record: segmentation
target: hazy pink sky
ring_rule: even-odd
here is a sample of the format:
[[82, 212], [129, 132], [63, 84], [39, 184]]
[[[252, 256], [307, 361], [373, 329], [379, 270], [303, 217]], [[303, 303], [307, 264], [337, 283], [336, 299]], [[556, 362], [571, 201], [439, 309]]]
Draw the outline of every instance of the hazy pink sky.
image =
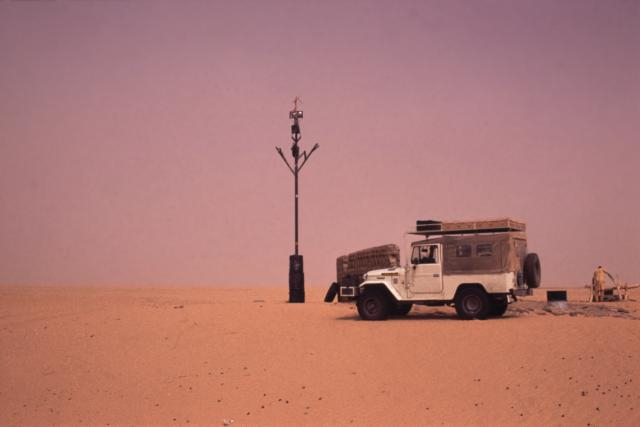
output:
[[0, 283], [90, 284], [281, 285], [287, 293], [288, 255], [293, 252], [293, 179], [273, 148], [290, 144], [288, 112], [295, 94], [303, 98], [302, 147], [321, 144], [301, 175], [301, 242], [307, 285], [328, 285], [335, 277], [335, 257], [375, 244], [403, 243], [403, 233], [418, 219], [467, 219], [511, 216], [528, 222], [529, 248], [541, 255], [544, 285], [588, 284], [593, 268], [600, 264], [631, 282], [640, 282], [640, 1], [184, 1], [0, 1]]

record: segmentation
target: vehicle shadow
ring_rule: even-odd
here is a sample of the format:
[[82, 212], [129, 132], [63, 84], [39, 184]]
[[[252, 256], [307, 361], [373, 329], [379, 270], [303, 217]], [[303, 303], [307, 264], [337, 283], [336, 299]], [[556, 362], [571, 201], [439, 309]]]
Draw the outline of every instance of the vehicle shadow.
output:
[[[385, 321], [398, 321], [417, 320], [421, 319], [430, 320], [446, 320], [457, 319], [456, 313], [430, 312], [428, 313], [410, 313], [404, 316], [391, 316]], [[352, 315], [342, 316], [336, 318], [336, 320], [349, 321], [363, 321], [356, 312]]]
[[[385, 321], [389, 322], [398, 321], [438, 320], [449, 320], [447, 321], [456, 320], [454, 321], [460, 320], [455, 313], [437, 311], [435, 312], [422, 312], [410, 313], [405, 316], [390, 316]], [[515, 314], [507, 313], [500, 317], [489, 317], [483, 321], [507, 321], [519, 318], [519, 316]], [[352, 315], [347, 315], [334, 318], [340, 321], [363, 321], [356, 312]]]

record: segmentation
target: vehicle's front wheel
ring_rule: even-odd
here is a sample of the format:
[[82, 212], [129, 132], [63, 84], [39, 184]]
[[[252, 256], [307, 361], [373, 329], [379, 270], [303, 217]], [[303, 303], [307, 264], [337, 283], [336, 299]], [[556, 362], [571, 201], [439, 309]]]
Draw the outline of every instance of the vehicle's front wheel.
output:
[[503, 316], [506, 311], [508, 306], [508, 301], [507, 297], [496, 297], [492, 299], [491, 304], [490, 315], [497, 317]]
[[382, 290], [373, 288], [374, 289], [367, 289], [358, 297], [357, 304], [358, 313], [363, 320], [384, 320], [389, 316], [390, 306], [388, 298]]
[[455, 307], [458, 317], [465, 320], [476, 319], [485, 319], [488, 317], [490, 308], [490, 302], [489, 298], [484, 290], [474, 287], [466, 288], [459, 291], [454, 302]]

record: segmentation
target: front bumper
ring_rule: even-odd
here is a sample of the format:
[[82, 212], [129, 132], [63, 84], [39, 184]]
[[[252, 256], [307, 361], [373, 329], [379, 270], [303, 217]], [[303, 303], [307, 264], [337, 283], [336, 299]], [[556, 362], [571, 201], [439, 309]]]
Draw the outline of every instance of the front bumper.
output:
[[358, 286], [340, 286], [339, 291], [339, 296], [341, 301], [351, 300], [355, 300], [358, 297], [360, 289]]

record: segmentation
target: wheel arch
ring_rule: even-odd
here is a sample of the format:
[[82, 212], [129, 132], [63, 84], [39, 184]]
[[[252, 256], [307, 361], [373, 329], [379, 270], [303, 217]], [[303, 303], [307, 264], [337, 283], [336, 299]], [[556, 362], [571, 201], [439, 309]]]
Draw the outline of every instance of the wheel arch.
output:
[[401, 298], [397, 291], [384, 282], [372, 282], [370, 283], [366, 282], [360, 285], [360, 294], [364, 293], [368, 289], [380, 289], [386, 294], [390, 301], [394, 302], [400, 302]]
[[481, 283], [462, 283], [457, 286], [453, 299], [455, 301], [461, 291], [462, 292], [464, 289], [475, 288], [485, 292], [488, 296], [489, 294], [485, 288]]

